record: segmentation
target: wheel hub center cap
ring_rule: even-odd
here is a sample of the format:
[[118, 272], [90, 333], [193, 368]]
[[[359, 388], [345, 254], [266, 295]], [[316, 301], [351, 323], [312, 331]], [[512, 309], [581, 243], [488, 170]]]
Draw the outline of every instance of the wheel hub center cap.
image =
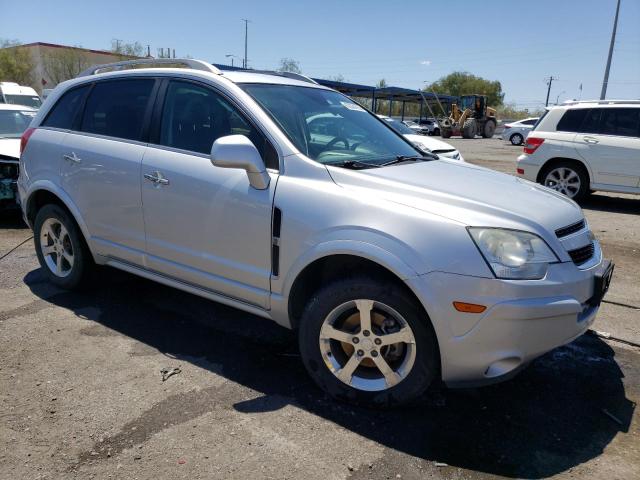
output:
[[365, 337], [360, 340], [360, 342], [359, 347], [365, 351], [369, 351], [373, 349], [374, 348], [374, 344], [373, 343], [370, 339]]

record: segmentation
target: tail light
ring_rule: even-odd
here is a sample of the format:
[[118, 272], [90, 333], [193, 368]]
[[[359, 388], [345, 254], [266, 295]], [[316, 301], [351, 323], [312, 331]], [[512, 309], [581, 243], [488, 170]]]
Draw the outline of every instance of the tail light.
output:
[[504, 125], [504, 130], [507, 130], [511, 128], [511, 126], [509, 125]]
[[20, 156], [23, 153], [27, 145], [29, 139], [34, 132], [36, 128], [29, 128], [24, 131], [24, 132], [21, 137], [20, 146]]
[[529, 154], [533, 154], [544, 142], [544, 138], [528, 137], [524, 146], [524, 153]]

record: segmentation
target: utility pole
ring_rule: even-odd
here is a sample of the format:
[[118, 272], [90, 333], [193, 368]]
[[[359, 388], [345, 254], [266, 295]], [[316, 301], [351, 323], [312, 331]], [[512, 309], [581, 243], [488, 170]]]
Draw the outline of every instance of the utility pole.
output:
[[606, 94], [610, 69], [615, 41], [618, 20], [620, 5], [620, 0], [618, 0], [616, 10], [609, 51], [608, 56], [603, 82], [600, 98], [600, 100], [605, 100]]
[[244, 49], [244, 53], [243, 68], [248, 68], [247, 48], [248, 44], [248, 23], [251, 21], [247, 19], [242, 19], [245, 23], [245, 36]]
[[546, 98], [545, 107], [548, 106], [550, 93], [552, 83], [554, 80], [558, 80], [558, 78], [556, 77], [551, 76], [544, 79], [548, 82], [547, 83], [548, 89]]

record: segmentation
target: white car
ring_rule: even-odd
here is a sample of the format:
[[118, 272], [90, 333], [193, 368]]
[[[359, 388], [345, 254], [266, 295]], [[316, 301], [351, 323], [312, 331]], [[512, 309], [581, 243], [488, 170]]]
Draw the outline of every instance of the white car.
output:
[[517, 160], [517, 175], [557, 190], [577, 202], [593, 191], [601, 191], [640, 194], [640, 100], [604, 100], [600, 101], [572, 101], [550, 108], [527, 138], [523, 153]]
[[[536, 357], [583, 334], [594, 321], [614, 267], [604, 259], [580, 208], [564, 196], [509, 175], [465, 163], [442, 159], [422, 151], [347, 96], [300, 75], [272, 72], [222, 71], [208, 63], [191, 59], [148, 59], [91, 68], [75, 79], [59, 84], [22, 136], [19, 187], [23, 215], [34, 231], [35, 249], [45, 278], [66, 289], [81, 287], [94, 264], [111, 266], [249, 312], [297, 331], [301, 360], [316, 383], [334, 398], [371, 406], [397, 406], [422, 399], [430, 385], [441, 380], [454, 387], [509, 379]], [[226, 339], [212, 336], [211, 349]], [[129, 68], [147, 65], [166, 68]]]
[[[428, 135], [429, 133], [429, 128], [426, 126], [410, 120], [405, 120], [400, 123], [402, 123], [406, 126], [412, 130], [412, 133], [422, 135]], [[383, 115], [377, 115], [383, 117], [390, 118]]]
[[504, 124], [504, 129], [501, 135], [501, 139], [509, 142], [514, 145], [521, 145], [524, 141], [529, 133], [538, 121], [538, 116], [517, 121]]
[[413, 130], [405, 125], [404, 123], [387, 116], [381, 115], [377, 116], [382, 119], [390, 125], [390, 127], [402, 135], [419, 148], [424, 151], [455, 160], [464, 161], [463, 157], [457, 149], [451, 145], [443, 141], [427, 136], [415, 134]]
[[0, 82], [0, 103], [28, 106], [37, 109], [42, 105], [42, 100], [35, 90], [31, 87], [25, 86], [21, 86], [17, 83], [13, 82]]
[[23, 133], [28, 127], [31, 121], [36, 116], [36, 110], [32, 108], [19, 105], [14, 105], [0, 104], [0, 211], [17, 207], [17, 184], [19, 164], [20, 148], [20, 138]]

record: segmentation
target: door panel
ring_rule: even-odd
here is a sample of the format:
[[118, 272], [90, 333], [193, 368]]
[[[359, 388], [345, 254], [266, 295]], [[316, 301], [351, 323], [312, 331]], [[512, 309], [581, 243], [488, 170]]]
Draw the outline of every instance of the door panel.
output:
[[616, 185], [628, 187], [636, 187], [640, 179], [640, 138], [621, 137], [605, 135], [596, 135], [579, 133], [576, 137], [576, 148], [578, 152], [590, 165], [594, 176], [593, 183]]
[[96, 253], [111, 256], [142, 265], [145, 243], [140, 187], [140, 172], [142, 157], [147, 146], [122, 142], [117, 140], [85, 135], [71, 132], [64, 138], [63, 155], [70, 156], [62, 161], [62, 183], [64, 189], [74, 201], [79, 209], [91, 235], [90, 241]]
[[142, 199], [146, 232], [147, 268], [268, 309], [271, 266], [271, 217], [277, 174], [272, 174], [272, 180], [267, 190], [256, 190], [250, 186], [246, 173], [242, 170], [217, 168], [207, 156], [168, 149], [150, 147], [143, 157], [142, 175], [159, 173], [170, 183], [163, 185], [144, 179], [142, 187]]

